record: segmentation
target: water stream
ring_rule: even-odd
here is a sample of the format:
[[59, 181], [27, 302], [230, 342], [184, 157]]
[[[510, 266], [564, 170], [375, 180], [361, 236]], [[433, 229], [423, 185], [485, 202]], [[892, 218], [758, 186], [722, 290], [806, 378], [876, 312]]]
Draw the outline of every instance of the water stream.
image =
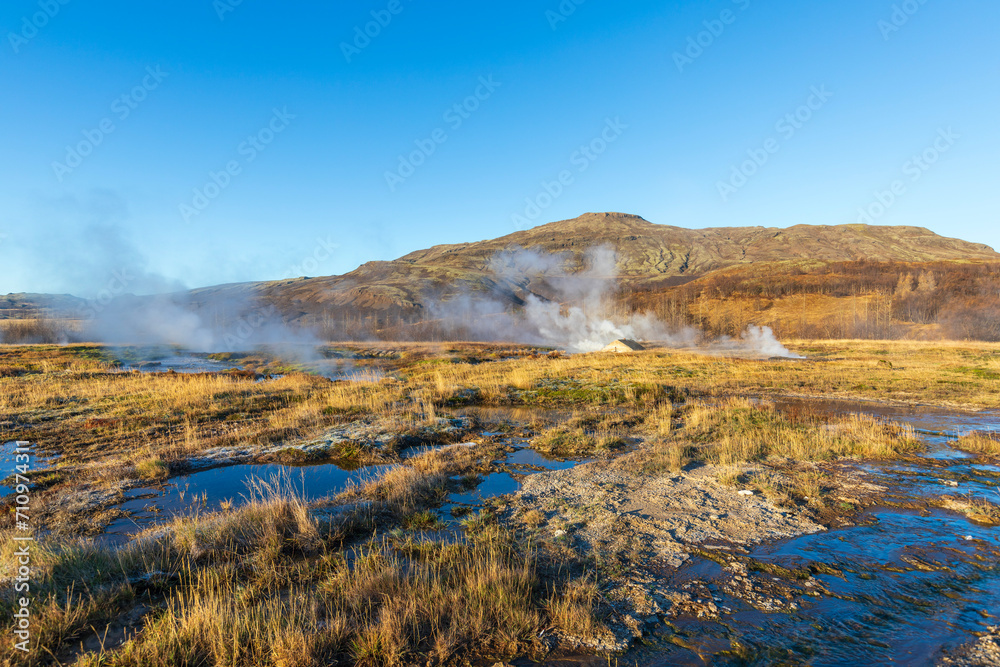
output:
[[[957, 513], [938, 509], [911, 510], [880, 507], [863, 514], [858, 525], [758, 546], [748, 554], [755, 561], [801, 572], [812, 567], [812, 580], [781, 580], [794, 606], [781, 611], [762, 611], [730, 592], [732, 574], [713, 561], [698, 558], [666, 576], [673, 587], [695, 582], [706, 587], [723, 613], [716, 621], [682, 617], [670, 627], [659, 627], [654, 645], [634, 650], [634, 663], [642, 665], [702, 665], [708, 662], [748, 665], [782, 664], [839, 665], [851, 664], [927, 665], [1000, 622], [1000, 529], [979, 524]], [[925, 462], [865, 466], [878, 478], [893, 485], [894, 493], [920, 500], [950, 494], [999, 502], [1000, 466], [974, 463], [975, 458], [950, 446], [955, 438], [969, 431], [1000, 431], [1000, 413], [978, 413], [889, 406], [863, 402], [783, 399], [775, 401], [779, 409], [820, 414], [862, 413], [909, 424], [928, 442]], [[750, 577], [765, 584], [780, 581], [763, 570]]]

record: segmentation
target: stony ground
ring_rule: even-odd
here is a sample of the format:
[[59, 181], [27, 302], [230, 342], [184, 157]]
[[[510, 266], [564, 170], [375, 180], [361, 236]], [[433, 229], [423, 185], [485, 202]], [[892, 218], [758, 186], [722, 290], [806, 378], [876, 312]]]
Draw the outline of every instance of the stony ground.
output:
[[652, 476], [636, 470], [629, 456], [610, 461], [597, 461], [568, 470], [528, 477], [512, 503], [522, 514], [535, 508], [544, 514], [543, 528], [582, 551], [613, 555], [632, 565], [678, 566], [688, 558], [689, 546], [709, 543], [746, 545], [820, 531], [824, 528], [808, 518], [805, 513], [777, 507], [759, 495], [741, 495], [738, 488], [725, 486], [718, 481], [718, 472], [713, 466], [705, 465], [677, 474]]
[[[778, 506], [757, 492], [719, 482], [720, 470], [712, 465], [696, 464], [676, 473], [649, 474], [642, 469], [643, 453], [639, 451], [610, 460], [600, 460], [567, 470], [527, 476], [500, 516], [508, 524], [534, 536], [541, 548], [594, 560], [608, 585], [604, 604], [611, 611], [606, 621], [609, 634], [587, 642], [567, 636], [565, 644], [605, 651], [622, 651], [657, 625], [682, 616], [717, 619], [726, 612], [701, 581], [675, 582], [671, 574], [693, 554], [716, 554], [724, 565], [718, 584], [762, 612], [793, 611], [802, 595], [820, 595], [824, 584], [813, 576], [775, 578], [770, 573], [753, 571], [739, 558], [753, 545], [826, 530], [814, 508]], [[857, 502], [859, 498], [885, 489], [872, 484], [852, 466], [837, 466], [838, 497]]]
[[989, 633], [975, 641], [968, 643], [951, 656], [945, 657], [940, 664], [958, 667], [982, 667], [1000, 665], [1000, 625], [991, 628]]

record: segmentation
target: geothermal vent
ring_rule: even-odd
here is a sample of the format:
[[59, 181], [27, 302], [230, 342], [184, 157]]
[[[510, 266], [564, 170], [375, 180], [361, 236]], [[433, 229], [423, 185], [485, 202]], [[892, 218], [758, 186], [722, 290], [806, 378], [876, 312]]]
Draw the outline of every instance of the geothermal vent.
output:
[[627, 339], [620, 339], [614, 341], [605, 347], [602, 352], [624, 353], [628, 352], [644, 350], [644, 346], [635, 341]]

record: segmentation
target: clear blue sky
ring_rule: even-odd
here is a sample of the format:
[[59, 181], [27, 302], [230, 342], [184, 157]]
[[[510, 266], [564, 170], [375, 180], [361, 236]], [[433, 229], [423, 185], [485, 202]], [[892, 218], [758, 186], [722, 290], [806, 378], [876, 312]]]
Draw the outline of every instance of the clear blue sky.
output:
[[[877, 224], [905, 224], [1000, 247], [1000, 190], [996, 182], [1000, 149], [1000, 5], [993, 0], [718, 0], [706, 2], [581, 2], [540, 1], [434, 2], [427, 0], [281, 3], [263, 0], [182, 0], [171, 2], [7, 0], [0, 9], [0, 235], [0, 291], [98, 292], [123, 270], [131, 291], [347, 272], [367, 260], [392, 258], [432, 244], [479, 240], [590, 211], [629, 211], [657, 223], [689, 227], [850, 223], [868, 208]], [[411, 174], [398, 161], [430, 140], [436, 147]], [[745, 182], [732, 172], [751, 156], [768, 157]], [[210, 183], [210, 172], [227, 185], [202, 202], [193, 193]], [[541, 183], [557, 180], [567, 179], [551, 203]], [[892, 192], [895, 200], [881, 211], [875, 192]], [[375, 19], [369, 41], [354, 40]], [[926, 151], [934, 164], [909, 162]], [[475, 94], [461, 114], [450, 109]], [[66, 153], [83, 142], [81, 160]], [[532, 212], [528, 197], [545, 205]], [[781, 119], [799, 112], [795, 125]]]

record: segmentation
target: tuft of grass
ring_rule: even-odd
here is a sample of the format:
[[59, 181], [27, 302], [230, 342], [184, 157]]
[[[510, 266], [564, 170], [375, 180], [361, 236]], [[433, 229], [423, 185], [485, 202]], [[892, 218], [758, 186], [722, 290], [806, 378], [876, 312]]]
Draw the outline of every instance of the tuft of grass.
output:
[[302, 554], [316, 553], [322, 545], [319, 523], [310, 515], [308, 506], [287, 477], [274, 476], [268, 480], [253, 480], [250, 485], [249, 501], [236, 512], [214, 514], [192, 520], [176, 519], [169, 527], [170, 544], [173, 549], [188, 558], [195, 560], [212, 560], [240, 555], [252, 554], [264, 563], [274, 563], [284, 555], [295, 553]]
[[682, 472], [686, 466], [694, 460], [695, 452], [690, 446], [683, 442], [677, 441], [655, 441], [649, 448], [643, 463], [643, 471], [650, 474], [660, 474], [667, 472], [674, 474]]
[[996, 456], [1000, 456], [1000, 434], [979, 432], [974, 432], [959, 438], [955, 444], [957, 448], [968, 452]]
[[665, 438], [670, 436], [673, 430], [673, 421], [675, 414], [672, 404], [668, 403], [664, 403], [648, 413], [644, 423], [645, 427], [656, 436], [661, 438]]
[[170, 474], [170, 465], [158, 457], [154, 457], [140, 461], [135, 465], [136, 473], [141, 479], [148, 480], [162, 480], [168, 478]]
[[580, 639], [592, 639], [598, 636], [605, 627], [595, 612], [599, 593], [597, 585], [589, 579], [578, 579], [569, 582], [559, 591], [554, 591], [547, 602], [547, 610], [554, 623], [567, 634]]
[[[962, 513], [970, 519], [979, 523], [989, 525], [1000, 525], [1000, 504], [993, 503], [984, 499], [973, 497], [945, 496], [940, 499], [939, 504], [946, 509]], [[998, 489], [998, 500], [1000, 500], [1000, 489]]]
[[591, 454], [603, 454], [626, 447], [627, 443], [621, 436], [613, 432], [589, 432], [582, 427], [569, 424], [562, 424], [546, 430], [532, 441], [532, 447], [541, 452], [554, 456], [579, 456]]
[[403, 527], [408, 530], [431, 530], [437, 528], [440, 524], [437, 515], [433, 512], [429, 510], [419, 510], [407, 515], [403, 517], [402, 522]]
[[522, 517], [523, 522], [528, 526], [532, 528], [537, 528], [543, 524], [546, 518], [544, 513], [543, 513], [537, 509], [532, 509], [525, 512]]
[[307, 571], [277, 579], [261, 577], [258, 570], [242, 570], [233, 564], [183, 571], [182, 583], [168, 597], [166, 608], [139, 634], [115, 652], [86, 655], [78, 664], [87, 667], [129, 667], [156, 664], [222, 664], [237, 667], [278, 667], [348, 663], [387, 665], [454, 661], [458, 656], [482, 654], [509, 656], [541, 648], [538, 636], [545, 627], [577, 635], [599, 633], [602, 627], [595, 611], [598, 596], [594, 584], [569, 582], [546, 597], [533, 551], [525, 550], [504, 532], [493, 531], [474, 540], [420, 543], [420, 548], [398, 549], [387, 539], [371, 540], [347, 553], [330, 554], [303, 566]]

